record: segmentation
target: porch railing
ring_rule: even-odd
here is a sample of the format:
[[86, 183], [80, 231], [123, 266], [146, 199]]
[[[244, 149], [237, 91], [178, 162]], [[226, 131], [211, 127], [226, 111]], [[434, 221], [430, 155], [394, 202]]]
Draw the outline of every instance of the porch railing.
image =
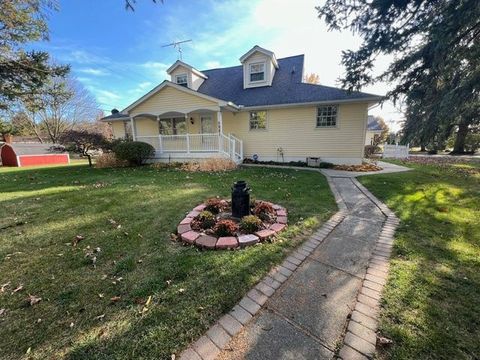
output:
[[220, 133], [208, 133], [203, 134], [162, 135], [154, 136], [136, 136], [136, 140], [145, 142], [151, 144], [159, 154], [198, 154], [219, 153], [224, 155], [237, 162], [243, 161], [243, 142], [239, 139], [231, 134], [227, 135]]

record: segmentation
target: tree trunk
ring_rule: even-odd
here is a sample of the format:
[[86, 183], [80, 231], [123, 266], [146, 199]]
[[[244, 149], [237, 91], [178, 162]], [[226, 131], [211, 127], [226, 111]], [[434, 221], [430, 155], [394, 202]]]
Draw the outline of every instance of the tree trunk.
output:
[[422, 152], [426, 152], [426, 148], [425, 143], [424, 145], [422, 142], [420, 151]]
[[90, 167], [94, 166], [92, 164], [91, 155], [87, 154], [84, 156], [87, 156], [89, 164], [89, 168]]
[[458, 126], [458, 129], [454, 145], [453, 153], [464, 153], [465, 141], [469, 128], [469, 123], [468, 121], [464, 121], [462, 120]]

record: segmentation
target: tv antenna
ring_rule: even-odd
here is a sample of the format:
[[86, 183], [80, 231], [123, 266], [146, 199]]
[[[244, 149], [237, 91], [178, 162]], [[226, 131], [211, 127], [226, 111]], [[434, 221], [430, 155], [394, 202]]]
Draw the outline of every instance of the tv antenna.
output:
[[161, 46], [164, 47], [169, 47], [171, 46], [178, 51], [178, 59], [181, 60], [182, 60], [182, 49], [181, 44], [193, 41], [191, 39], [187, 39], [189, 40], [175, 41], [166, 45]]

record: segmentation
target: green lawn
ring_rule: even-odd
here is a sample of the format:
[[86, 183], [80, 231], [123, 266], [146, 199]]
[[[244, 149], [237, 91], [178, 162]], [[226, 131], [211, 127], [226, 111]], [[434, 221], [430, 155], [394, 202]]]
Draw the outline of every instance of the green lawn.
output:
[[[0, 294], [0, 309], [7, 309], [0, 317], [0, 359], [30, 358], [39, 359], [168, 359], [201, 334], [225, 312], [302, 238], [336, 211], [336, 206], [324, 177], [318, 172], [251, 168], [224, 173], [202, 174], [148, 167], [117, 169], [93, 169], [80, 165], [27, 169], [0, 169], [0, 286], [6, 284]], [[202, 251], [171, 241], [171, 234], [185, 214], [208, 197], [217, 195], [229, 197], [231, 183], [238, 179], [248, 180], [256, 198], [270, 200], [288, 207], [291, 226], [279, 241], [236, 251]], [[25, 301], [28, 295], [40, 296], [43, 300], [31, 307]], [[70, 244], [77, 234], [85, 237], [75, 248]], [[96, 267], [89, 255], [97, 248]], [[12, 292], [18, 285], [23, 285], [23, 290]], [[151, 303], [144, 305], [151, 295]]]
[[437, 161], [419, 159], [417, 164], [407, 164], [415, 170], [405, 173], [361, 177], [360, 181], [393, 210], [401, 220], [396, 236], [390, 275], [385, 291], [381, 322], [381, 332], [393, 341], [393, 345], [382, 352], [382, 359], [480, 359], [480, 166], [478, 162], [449, 164], [446, 160], [439, 160], [437, 165], [428, 163]]

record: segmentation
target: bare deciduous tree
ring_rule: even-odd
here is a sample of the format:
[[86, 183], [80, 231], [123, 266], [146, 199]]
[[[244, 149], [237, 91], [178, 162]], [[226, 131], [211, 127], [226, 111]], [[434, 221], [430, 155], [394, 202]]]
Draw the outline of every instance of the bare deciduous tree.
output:
[[82, 123], [92, 122], [96, 120], [100, 111], [94, 96], [76, 80], [70, 77], [66, 79], [60, 78], [54, 78], [45, 85], [38, 94], [33, 94], [25, 98], [22, 102], [25, 113], [28, 115], [26, 120], [29, 127], [41, 142], [42, 141], [41, 132], [45, 132], [50, 140], [54, 143], [58, 141], [61, 135], [65, 132], [74, 128], [77, 124]]

